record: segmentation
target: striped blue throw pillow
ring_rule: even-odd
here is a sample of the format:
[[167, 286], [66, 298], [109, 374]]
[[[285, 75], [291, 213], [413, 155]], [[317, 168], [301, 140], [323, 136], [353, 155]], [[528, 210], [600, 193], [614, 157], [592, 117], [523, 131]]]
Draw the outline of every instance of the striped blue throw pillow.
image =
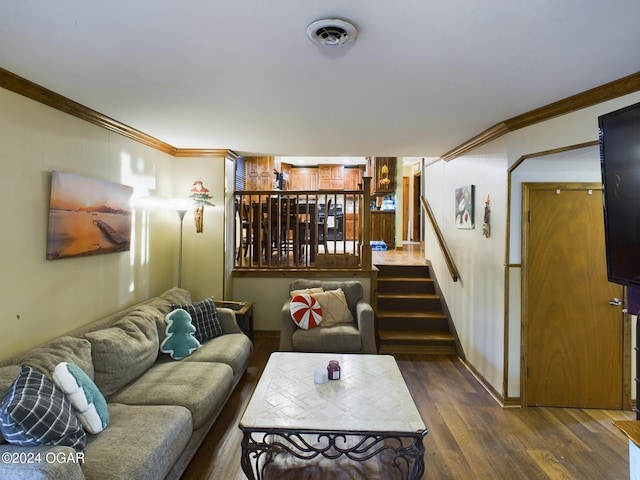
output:
[[83, 452], [86, 445], [86, 435], [80, 423], [70, 402], [61, 391], [44, 375], [31, 367], [25, 365], [5, 396], [0, 407], [0, 431], [5, 440], [11, 444], [23, 446], [54, 445], [70, 446], [78, 452]]

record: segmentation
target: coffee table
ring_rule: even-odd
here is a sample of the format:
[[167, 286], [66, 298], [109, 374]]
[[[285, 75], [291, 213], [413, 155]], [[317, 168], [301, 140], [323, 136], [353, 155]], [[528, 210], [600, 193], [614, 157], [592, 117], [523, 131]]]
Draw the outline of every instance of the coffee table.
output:
[[[356, 461], [364, 461], [381, 454], [392, 455], [392, 469], [402, 479], [420, 479], [424, 472], [424, 451], [423, 440], [427, 430], [393, 357], [385, 355], [336, 354], [276, 352], [271, 355], [238, 426], [243, 431], [241, 466], [248, 479], [264, 479], [266, 467], [274, 461], [274, 456], [285, 452], [303, 460], [319, 458], [334, 459], [343, 456]], [[314, 368], [328, 365], [329, 360], [339, 360], [341, 368], [341, 378], [321, 384], [314, 383]]]

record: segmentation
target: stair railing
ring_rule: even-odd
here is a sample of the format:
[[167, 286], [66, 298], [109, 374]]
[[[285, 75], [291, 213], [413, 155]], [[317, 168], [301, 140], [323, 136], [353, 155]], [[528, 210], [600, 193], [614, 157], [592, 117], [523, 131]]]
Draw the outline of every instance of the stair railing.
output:
[[430, 221], [436, 236], [440, 248], [444, 257], [448, 269], [452, 279], [455, 283], [459, 278], [459, 273], [452, 256], [445, 242], [443, 234], [438, 225], [433, 212], [428, 202], [424, 196], [420, 195], [420, 201]]

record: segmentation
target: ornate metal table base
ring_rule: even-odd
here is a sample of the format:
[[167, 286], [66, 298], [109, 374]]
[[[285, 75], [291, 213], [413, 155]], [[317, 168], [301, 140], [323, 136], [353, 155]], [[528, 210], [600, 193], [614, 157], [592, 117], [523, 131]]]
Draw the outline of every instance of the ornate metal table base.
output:
[[240, 427], [243, 431], [241, 466], [248, 479], [255, 480], [263, 480], [266, 467], [273, 462], [276, 454], [285, 452], [303, 460], [310, 460], [320, 456], [332, 460], [343, 456], [356, 461], [365, 461], [373, 457], [387, 453], [393, 454], [392, 468], [398, 472], [399, 478], [409, 480], [420, 479], [424, 472], [424, 453], [423, 438], [427, 434], [426, 430], [414, 434], [393, 432], [336, 432], [328, 431], [304, 432], [264, 429], [247, 429]]

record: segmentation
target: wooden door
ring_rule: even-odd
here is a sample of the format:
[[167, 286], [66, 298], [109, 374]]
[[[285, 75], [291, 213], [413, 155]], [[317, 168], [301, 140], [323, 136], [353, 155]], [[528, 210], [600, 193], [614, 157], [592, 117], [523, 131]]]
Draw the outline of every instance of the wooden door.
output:
[[622, 298], [622, 287], [607, 282], [602, 197], [600, 184], [525, 184], [523, 190], [523, 307], [524, 359], [525, 403], [529, 405], [589, 408], [621, 409], [623, 405], [623, 317], [620, 306], [611, 306], [609, 302], [613, 297]]

